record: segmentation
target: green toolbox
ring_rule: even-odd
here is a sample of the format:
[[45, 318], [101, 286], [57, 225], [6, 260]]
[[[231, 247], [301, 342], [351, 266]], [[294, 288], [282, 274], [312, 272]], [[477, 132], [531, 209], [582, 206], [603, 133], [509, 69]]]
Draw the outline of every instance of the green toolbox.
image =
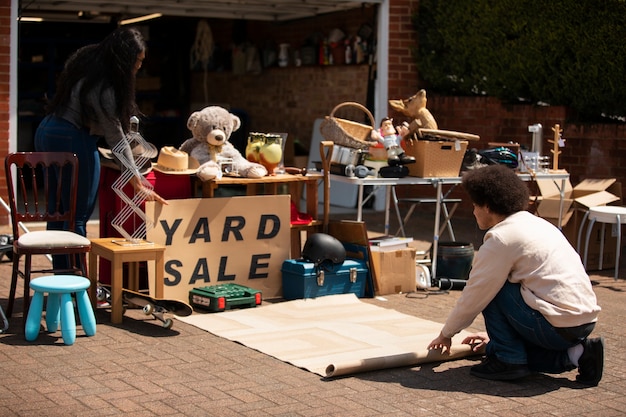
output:
[[236, 307], [254, 307], [262, 303], [262, 295], [261, 291], [237, 284], [231, 283], [191, 289], [189, 293], [189, 302], [195, 308], [216, 312], [227, 310]]

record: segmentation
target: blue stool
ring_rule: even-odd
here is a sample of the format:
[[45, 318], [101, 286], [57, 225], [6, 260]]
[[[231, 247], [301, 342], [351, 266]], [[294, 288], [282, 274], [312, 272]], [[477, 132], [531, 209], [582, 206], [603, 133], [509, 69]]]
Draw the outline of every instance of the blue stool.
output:
[[75, 293], [79, 316], [86, 336], [92, 336], [96, 334], [96, 323], [94, 313], [86, 290], [90, 287], [90, 280], [81, 276], [71, 275], [52, 275], [33, 279], [30, 283], [30, 287], [34, 292], [28, 313], [25, 328], [25, 337], [28, 342], [36, 340], [40, 330], [44, 293], [48, 293], [48, 298], [46, 312], [46, 324], [48, 332], [56, 332], [60, 321], [63, 341], [67, 345], [73, 345], [76, 338], [76, 326], [74, 310], [71, 294]]

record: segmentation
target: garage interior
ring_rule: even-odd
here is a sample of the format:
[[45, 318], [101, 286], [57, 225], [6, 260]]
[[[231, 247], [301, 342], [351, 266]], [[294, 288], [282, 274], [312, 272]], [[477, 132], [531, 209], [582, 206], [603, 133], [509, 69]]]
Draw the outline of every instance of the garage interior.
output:
[[[356, 101], [375, 108], [378, 16], [380, 0], [354, 2], [348, 1], [226, 1], [182, 0], [171, 2], [136, 0], [131, 3], [114, 0], [109, 2], [40, 0], [21, 3], [18, 13], [18, 151], [31, 151], [34, 132], [43, 115], [46, 98], [54, 94], [56, 78], [68, 56], [81, 46], [99, 41], [116, 27], [130, 19], [146, 17], [151, 19], [132, 23], [143, 32], [148, 44], [148, 53], [137, 79], [137, 101], [143, 114], [141, 130], [145, 138], [159, 147], [168, 145], [177, 146], [190, 136], [185, 124], [190, 113], [208, 105], [222, 105], [241, 117], [244, 126], [230, 139], [243, 152], [249, 131], [289, 131], [290, 137], [286, 151], [286, 164], [295, 153], [308, 153], [314, 121], [328, 114], [339, 102]], [[287, 65], [278, 64], [281, 48], [289, 52]]]

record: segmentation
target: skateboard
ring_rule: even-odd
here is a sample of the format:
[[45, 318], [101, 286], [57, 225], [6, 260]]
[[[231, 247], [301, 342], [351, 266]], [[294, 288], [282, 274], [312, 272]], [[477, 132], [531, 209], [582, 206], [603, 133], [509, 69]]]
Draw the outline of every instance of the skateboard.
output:
[[[163, 327], [168, 329], [173, 326], [173, 320], [164, 316], [165, 313], [171, 313], [180, 316], [188, 316], [192, 314], [193, 308], [185, 302], [179, 300], [171, 299], [154, 298], [146, 294], [123, 288], [122, 293], [123, 299], [125, 303], [141, 307], [143, 313], [147, 315], [151, 315], [156, 319], [163, 323]], [[99, 301], [106, 301], [111, 302], [111, 287], [100, 284], [97, 289], [97, 297]]]

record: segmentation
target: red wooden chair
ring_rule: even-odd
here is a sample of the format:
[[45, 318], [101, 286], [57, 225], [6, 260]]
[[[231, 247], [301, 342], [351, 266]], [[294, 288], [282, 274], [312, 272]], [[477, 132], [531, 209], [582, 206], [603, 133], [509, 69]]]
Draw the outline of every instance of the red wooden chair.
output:
[[[87, 255], [91, 247], [90, 240], [74, 232], [75, 207], [77, 198], [78, 162], [76, 155], [66, 152], [16, 152], [8, 155], [5, 160], [5, 169], [9, 198], [13, 234], [12, 279], [6, 315], [11, 317], [16, 294], [18, 276], [24, 277], [24, 292], [23, 311], [25, 320], [30, 302], [30, 281], [32, 273], [73, 273], [87, 277]], [[65, 255], [70, 255], [70, 268], [61, 270], [52, 268], [33, 269], [32, 255]], [[26, 223], [57, 221], [66, 222], [69, 226], [69, 230], [42, 230], [30, 231], [25, 227]], [[61, 201], [54, 201], [53, 195], [61, 195], [61, 190], [69, 186], [70, 194], [69, 207], [61, 207]], [[24, 269], [20, 270], [19, 264], [22, 256], [24, 257]]]

